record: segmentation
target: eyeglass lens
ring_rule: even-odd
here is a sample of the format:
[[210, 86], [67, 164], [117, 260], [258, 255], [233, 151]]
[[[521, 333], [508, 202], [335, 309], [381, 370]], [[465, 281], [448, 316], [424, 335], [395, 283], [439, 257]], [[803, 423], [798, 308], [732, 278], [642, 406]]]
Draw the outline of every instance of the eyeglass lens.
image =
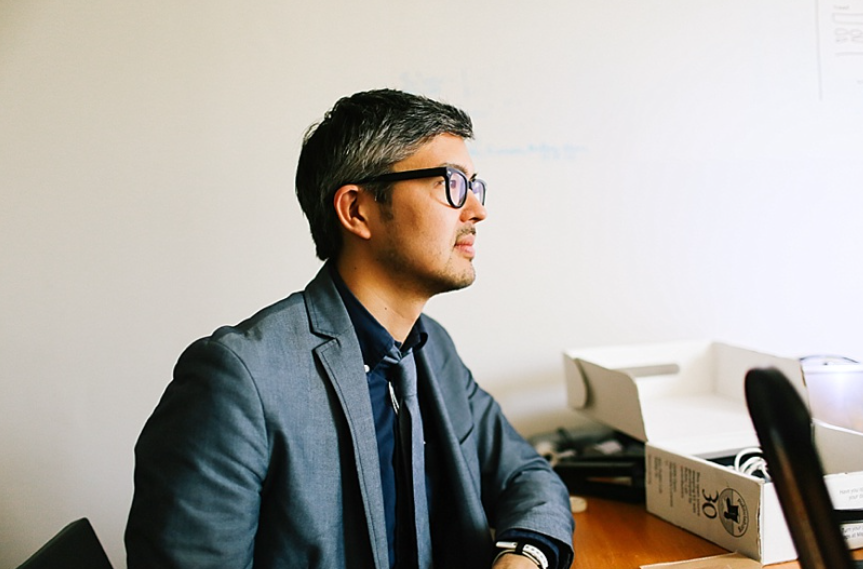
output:
[[455, 207], [462, 207], [466, 201], [468, 188], [474, 193], [480, 202], [484, 204], [485, 196], [485, 183], [480, 179], [469, 180], [462, 172], [452, 169], [448, 169], [448, 188], [449, 198], [451, 202]]

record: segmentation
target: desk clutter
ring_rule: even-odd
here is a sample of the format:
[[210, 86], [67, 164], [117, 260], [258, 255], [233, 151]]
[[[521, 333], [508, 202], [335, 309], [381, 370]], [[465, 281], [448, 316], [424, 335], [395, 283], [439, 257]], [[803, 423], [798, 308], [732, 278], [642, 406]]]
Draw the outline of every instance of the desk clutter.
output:
[[593, 496], [629, 502], [645, 502], [645, 460], [644, 443], [623, 433], [606, 428], [560, 430], [552, 433], [535, 437], [530, 440], [539, 454], [547, 459], [566, 485], [572, 495]]
[[[753, 368], [773, 368], [782, 372], [814, 411], [821, 409], [841, 418], [831, 424], [814, 415], [812, 430], [826, 474], [825, 479], [834, 507], [857, 517], [863, 506], [863, 433], [848, 427], [859, 424], [857, 415], [839, 415], [833, 410], [863, 391], [863, 367], [852, 361], [782, 357], [717, 342], [678, 342], [674, 343], [592, 348], [564, 352], [564, 363], [568, 405], [582, 415], [608, 428], [619, 447], [606, 455], [589, 461], [589, 454], [610, 441], [577, 439], [576, 452], [567, 455], [564, 443], [554, 466], [572, 491], [588, 495], [592, 492], [608, 492], [603, 496], [634, 500], [643, 497], [647, 511], [729, 550], [740, 552], [767, 565], [797, 558], [774, 488], [757, 449], [759, 443], [744, 400], [744, 377]], [[863, 547], [863, 525], [846, 524], [845, 539], [851, 548]], [[838, 386], [841, 375], [847, 388], [840, 399], [827, 399], [825, 390]], [[608, 484], [613, 481], [629, 481], [616, 487]], [[642, 471], [635, 463], [640, 452]], [[611, 469], [603, 471], [604, 460]], [[860, 405], [850, 405], [859, 412]]]

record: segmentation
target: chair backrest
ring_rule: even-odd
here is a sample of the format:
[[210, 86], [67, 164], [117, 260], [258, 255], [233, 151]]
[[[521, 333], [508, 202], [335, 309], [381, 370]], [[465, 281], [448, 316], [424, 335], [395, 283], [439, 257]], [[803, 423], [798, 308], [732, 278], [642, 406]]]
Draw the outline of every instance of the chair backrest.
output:
[[752, 369], [745, 376], [745, 389], [748, 408], [766, 460], [768, 471], [774, 484], [802, 569], [851, 569], [855, 567], [840, 529], [840, 524], [824, 481], [824, 472], [812, 438], [811, 417], [800, 396], [790, 382], [779, 370], [771, 369]]
[[92, 526], [87, 518], [83, 518], [70, 523], [21, 565], [17, 569], [113, 569], [109, 560]]

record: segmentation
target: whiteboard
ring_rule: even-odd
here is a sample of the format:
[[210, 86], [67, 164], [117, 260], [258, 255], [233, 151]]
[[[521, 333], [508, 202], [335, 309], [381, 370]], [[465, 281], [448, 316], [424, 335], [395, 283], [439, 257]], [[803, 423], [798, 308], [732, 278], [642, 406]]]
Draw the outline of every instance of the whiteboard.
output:
[[170, 378], [172, 365], [187, 343], [303, 287], [320, 265], [292, 190], [301, 134], [340, 97], [367, 88], [394, 87], [450, 101], [471, 113], [478, 133], [470, 148], [479, 174], [489, 182], [488, 217], [478, 228], [477, 282], [471, 288], [431, 300], [427, 311], [446, 326], [478, 381], [497, 397], [517, 428], [527, 434], [578, 422], [564, 404], [562, 352], [572, 348], [687, 339], [719, 340], [781, 355], [832, 353], [863, 358], [861, 251], [863, 247], [863, 0], [542, 0], [245, 2], [230, 0], [131, 3], [0, 0], [0, 399], [0, 566], [15, 566], [70, 519], [88, 514], [117, 567], [123, 567], [122, 532], [131, 495], [134, 440]]

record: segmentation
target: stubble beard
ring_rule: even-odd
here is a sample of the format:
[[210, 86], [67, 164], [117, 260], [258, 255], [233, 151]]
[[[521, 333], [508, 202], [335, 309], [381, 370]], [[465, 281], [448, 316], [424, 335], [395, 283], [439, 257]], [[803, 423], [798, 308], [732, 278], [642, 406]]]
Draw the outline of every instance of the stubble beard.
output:
[[[411, 257], [397, 242], [391, 242], [387, 248], [381, 252], [380, 260], [394, 278], [400, 281], [406, 292], [411, 291], [426, 298], [430, 298], [437, 295], [462, 289], [468, 287], [475, 281], [476, 275], [475, 269], [471, 260], [462, 259], [454, 247], [448, 260], [441, 269], [434, 270], [423, 266], [423, 262]], [[468, 265], [461, 270], [455, 265], [463, 261]]]

